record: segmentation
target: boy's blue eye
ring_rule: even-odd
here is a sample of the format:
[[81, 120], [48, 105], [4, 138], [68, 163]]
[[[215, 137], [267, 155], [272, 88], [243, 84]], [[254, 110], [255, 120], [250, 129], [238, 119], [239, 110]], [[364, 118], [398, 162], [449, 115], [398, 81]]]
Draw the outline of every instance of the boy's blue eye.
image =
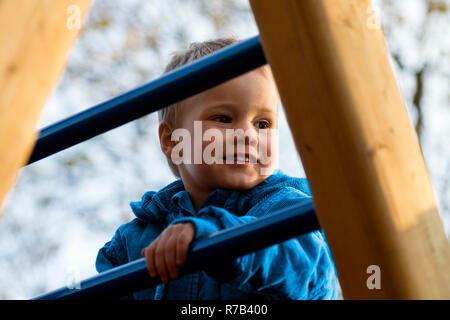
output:
[[227, 123], [230, 122], [230, 118], [227, 116], [217, 116], [215, 117], [211, 120], [215, 120], [219, 119], [218, 121]]
[[[270, 124], [269, 121], [263, 120], [261, 121], [259, 121], [257, 122], [259, 130], [260, 129], [265, 129], [270, 128]], [[262, 127], [258, 125], [261, 125], [262, 123]]]
[[[265, 129], [270, 128], [271, 125], [269, 121], [266, 120], [256, 121], [256, 127], [260, 129]], [[220, 116], [216, 116], [212, 118], [212, 120], [221, 122], [225, 123], [229, 123], [232, 121], [230, 117], [222, 115]]]

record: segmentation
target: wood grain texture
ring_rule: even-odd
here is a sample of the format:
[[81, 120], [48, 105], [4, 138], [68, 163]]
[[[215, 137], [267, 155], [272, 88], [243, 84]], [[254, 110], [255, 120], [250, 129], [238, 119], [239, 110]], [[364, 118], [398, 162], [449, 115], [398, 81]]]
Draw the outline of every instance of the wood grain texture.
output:
[[[311, 187], [319, 221], [325, 232], [336, 266], [345, 299], [450, 299], [450, 249], [438, 212], [432, 186], [414, 129], [409, 119], [407, 110], [391, 69], [381, 29], [373, 28], [369, 0], [279, 0], [275, 6], [271, 0], [250, 0], [251, 5], [260, 33], [263, 47], [274, 74], [291, 130]], [[370, 265], [378, 265], [381, 271], [381, 289], [368, 289], [367, 280], [371, 274], [366, 271]]]
[[67, 27], [67, 22], [74, 12], [67, 11], [68, 7], [74, 5], [79, 7], [81, 23], [88, 11], [90, 0], [28, 0], [24, 1], [2, 0], [0, 4], [0, 39], [2, 48], [0, 55], [0, 205], [12, 185], [20, 168], [26, 163], [35, 142], [35, 127], [42, 109], [65, 66], [69, 50], [81, 29], [72, 29]]

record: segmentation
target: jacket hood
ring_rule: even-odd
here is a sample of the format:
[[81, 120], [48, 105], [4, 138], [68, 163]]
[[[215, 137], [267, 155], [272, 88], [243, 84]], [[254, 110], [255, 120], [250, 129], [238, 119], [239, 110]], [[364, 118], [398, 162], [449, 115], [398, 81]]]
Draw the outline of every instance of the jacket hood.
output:
[[[236, 190], [219, 188], [211, 192], [204, 201], [200, 209], [207, 206], [212, 205], [224, 208], [232, 212], [239, 212], [243, 215], [252, 207], [270, 194], [284, 187], [292, 187], [304, 193], [308, 196], [312, 195], [306, 178], [291, 177], [283, 173], [280, 169], [276, 169], [271, 175], [254, 187], [248, 190]], [[168, 185], [158, 191], [148, 191], [142, 197], [141, 201], [130, 202], [131, 208], [136, 217], [146, 222], [151, 223], [166, 219], [170, 216], [172, 219], [178, 213], [184, 212], [192, 216], [196, 216], [195, 210], [188, 194], [181, 179], [177, 179]]]

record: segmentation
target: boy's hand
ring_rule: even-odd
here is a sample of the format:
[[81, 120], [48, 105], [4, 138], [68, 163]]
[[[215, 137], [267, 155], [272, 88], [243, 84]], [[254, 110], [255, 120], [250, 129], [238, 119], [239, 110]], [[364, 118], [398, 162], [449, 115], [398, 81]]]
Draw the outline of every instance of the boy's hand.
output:
[[167, 282], [170, 278], [175, 279], [179, 276], [177, 266], [184, 264], [189, 246], [195, 235], [195, 229], [193, 224], [189, 222], [171, 225], [162, 232], [153, 242], [150, 246], [142, 250], [142, 255], [146, 257], [146, 263], [151, 277], [155, 277], [159, 274], [163, 282]]

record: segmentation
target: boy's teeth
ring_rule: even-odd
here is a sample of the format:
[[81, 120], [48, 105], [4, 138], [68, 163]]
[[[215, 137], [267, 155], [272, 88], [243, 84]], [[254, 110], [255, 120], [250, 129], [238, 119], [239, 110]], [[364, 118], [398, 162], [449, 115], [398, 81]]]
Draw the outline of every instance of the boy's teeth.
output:
[[224, 161], [231, 161], [245, 163], [254, 163], [251, 161], [255, 161], [256, 164], [257, 160], [250, 157], [251, 156], [241, 155], [233, 155], [235, 156], [230, 156], [224, 157]]

